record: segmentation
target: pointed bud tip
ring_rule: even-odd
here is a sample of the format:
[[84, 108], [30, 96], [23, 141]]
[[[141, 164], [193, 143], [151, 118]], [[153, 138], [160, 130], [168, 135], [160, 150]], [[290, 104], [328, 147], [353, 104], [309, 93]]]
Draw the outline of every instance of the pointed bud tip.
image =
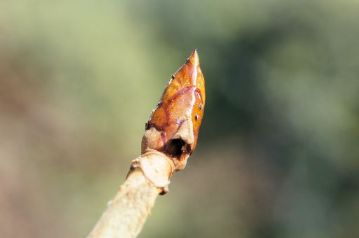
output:
[[197, 49], [194, 49], [188, 59], [189, 63], [190, 61], [192, 65], [197, 66], [199, 65], [199, 58], [198, 54]]

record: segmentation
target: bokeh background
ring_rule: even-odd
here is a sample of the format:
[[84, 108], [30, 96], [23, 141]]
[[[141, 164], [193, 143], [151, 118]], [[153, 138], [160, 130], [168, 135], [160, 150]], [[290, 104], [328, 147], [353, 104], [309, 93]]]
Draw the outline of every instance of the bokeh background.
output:
[[171, 75], [179, 67], [194, 48], [198, 48], [202, 66], [207, 82], [207, 103], [198, 148], [190, 160], [185, 171], [178, 173], [172, 180], [169, 194], [159, 199], [140, 237], [239, 237], [243, 238], [278, 237], [359, 238], [359, 13], [359, 1], [288, 1], [280, 0], [258, 1], [249, 0], [195, 1], [138, 0], [126, 1], [90, 1], [2, 0], [0, 4], [0, 237], [84, 237], [90, 230], [124, 179], [131, 160], [139, 155], [144, 125]]

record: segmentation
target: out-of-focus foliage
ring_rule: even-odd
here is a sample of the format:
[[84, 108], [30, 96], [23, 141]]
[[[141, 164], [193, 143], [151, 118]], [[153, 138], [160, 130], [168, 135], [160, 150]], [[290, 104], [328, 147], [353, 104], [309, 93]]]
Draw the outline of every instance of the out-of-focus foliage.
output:
[[282, 0], [260, 1], [247, 0], [233, 1], [167, 1], [163, 0], [147, 1], [7, 1], [0, 1], [0, 237], [83, 237], [91, 228], [126, 174], [130, 160], [138, 155], [144, 124], [169, 78], [193, 48], [198, 48], [207, 84], [207, 106], [197, 152], [191, 158], [186, 169], [173, 178], [170, 193], [159, 200], [140, 237], [358, 237], [359, 203], [359, 3], [355, 1], [287, 1]]

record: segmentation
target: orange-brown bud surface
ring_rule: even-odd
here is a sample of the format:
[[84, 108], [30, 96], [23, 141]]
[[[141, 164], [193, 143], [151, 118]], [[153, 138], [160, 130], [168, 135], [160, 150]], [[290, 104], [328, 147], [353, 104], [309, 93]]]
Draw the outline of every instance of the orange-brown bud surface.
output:
[[196, 146], [200, 127], [202, 121], [205, 103], [205, 81], [200, 67], [198, 54], [195, 49], [185, 63], [172, 77], [164, 91], [160, 101], [152, 113], [149, 120], [146, 124], [146, 132], [143, 139], [142, 150], [151, 149], [157, 150], [171, 155], [181, 160], [186, 159], [192, 153]]

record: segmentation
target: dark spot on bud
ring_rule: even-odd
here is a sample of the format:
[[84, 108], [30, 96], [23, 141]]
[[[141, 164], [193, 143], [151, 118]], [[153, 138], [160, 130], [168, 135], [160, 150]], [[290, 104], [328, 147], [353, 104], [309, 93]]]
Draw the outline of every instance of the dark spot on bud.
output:
[[195, 119], [196, 121], [200, 118], [199, 117], [198, 115], [195, 115]]
[[165, 153], [172, 157], [180, 158], [183, 155], [181, 154], [188, 153], [188, 155], [191, 151], [190, 145], [189, 145], [184, 141], [182, 139], [178, 138], [179, 139], [173, 139], [169, 141], [165, 147]]

